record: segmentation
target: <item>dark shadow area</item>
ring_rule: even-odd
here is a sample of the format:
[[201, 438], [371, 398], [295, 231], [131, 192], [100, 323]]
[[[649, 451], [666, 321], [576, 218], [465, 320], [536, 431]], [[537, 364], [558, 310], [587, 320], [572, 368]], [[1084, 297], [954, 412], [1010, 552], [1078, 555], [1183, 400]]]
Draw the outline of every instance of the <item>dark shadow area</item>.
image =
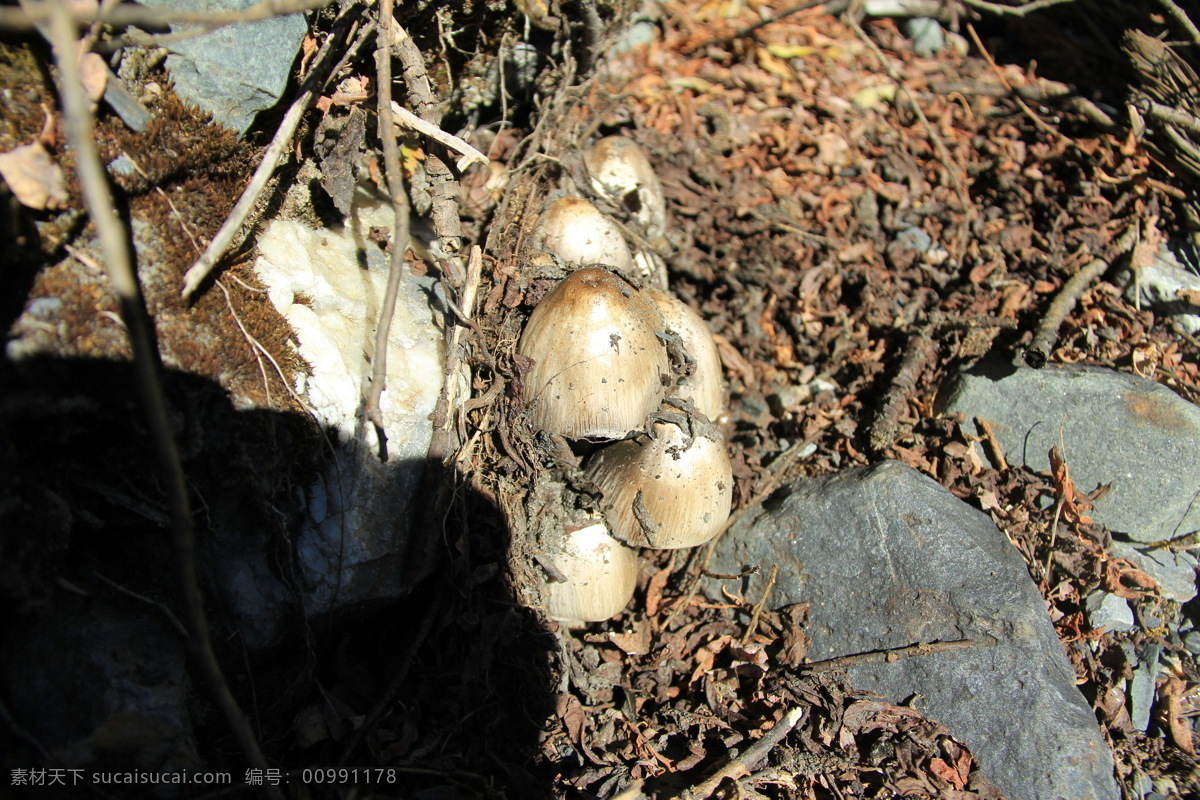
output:
[[[217, 657], [273, 771], [263, 774], [250, 769], [192, 658], [184, 632], [166, 504], [129, 363], [32, 357], [17, 363], [0, 359], [0, 745], [6, 773], [4, 797], [249, 797], [263, 794], [252, 782], [277, 783], [286, 797], [419, 796], [545, 797], [548, 783], [535, 774], [540, 727], [553, 712], [548, 654], [554, 642], [506, 586], [506, 528], [495, 506], [427, 463], [427, 482], [453, 481], [455, 501], [436, 526], [428, 523], [429, 494], [419, 490], [410, 505], [408, 538], [437, 554], [430, 574], [403, 596], [382, 596], [323, 616], [305, 617], [303, 600], [310, 581], [297, 554], [304, 520], [313, 512], [307, 490], [328, 463], [329, 444], [311, 420], [298, 415], [235, 408], [223, 388], [205, 379], [174, 371], [164, 376], [168, 407], [190, 488], [197, 542], [197, 563]], [[208, 784], [208, 773], [228, 776]]]

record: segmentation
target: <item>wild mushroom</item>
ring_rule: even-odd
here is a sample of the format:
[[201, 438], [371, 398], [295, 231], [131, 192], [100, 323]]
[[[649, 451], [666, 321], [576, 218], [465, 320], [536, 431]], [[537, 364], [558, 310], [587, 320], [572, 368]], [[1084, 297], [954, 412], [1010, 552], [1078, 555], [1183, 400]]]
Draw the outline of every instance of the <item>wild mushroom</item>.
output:
[[566, 195], [551, 202], [537, 222], [532, 239], [533, 247], [555, 254], [568, 265], [582, 265], [601, 264], [629, 274], [634, 268], [633, 257], [620, 229], [615, 222], [603, 214], [584, 198]]
[[584, 153], [584, 161], [591, 175], [594, 188], [607, 195], [631, 213], [641, 226], [647, 237], [652, 240], [664, 235], [666, 227], [666, 207], [662, 186], [645, 154], [637, 144], [623, 136], [609, 136], [596, 142]]
[[545, 556], [551, 577], [542, 585], [546, 611], [553, 617], [569, 623], [603, 621], [620, 612], [629, 602], [635, 589], [638, 570], [638, 556], [636, 551], [613, 538], [602, 521], [566, 533], [557, 547]]
[[659, 407], [669, 366], [665, 349], [656, 332], [663, 329], [662, 317], [653, 303], [621, 278], [601, 268], [585, 268], [572, 273], [542, 299], [531, 315], [518, 346], [518, 353], [534, 362], [522, 381], [532, 426], [572, 439], [617, 439], [641, 427], [649, 414]]
[[693, 361], [691, 374], [679, 380], [678, 385], [673, 394], [681, 400], [689, 400], [697, 409], [711, 420], [716, 421], [724, 410], [724, 391], [721, 360], [711, 332], [702, 317], [694, 310], [670, 294], [656, 289], [647, 289], [643, 292], [653, 301], [660, 311], [668, 331], [678, 336], [684, 348]]
[[[651, 433], [615, 443], [591, 456], [584, 473], [603, 493], [602, 508], [615, 537], [631, 545], [669, 549], [691, 547], [707, 542], [722, 529], [730, 512], [732, 496], [732, 468], [723, 438], [715, 426], [698, 415], [685, 419], [681, 415], [663, 414], [664, 420], [652, 423]], [[680, 422], [664, 421], [674, 415]]]

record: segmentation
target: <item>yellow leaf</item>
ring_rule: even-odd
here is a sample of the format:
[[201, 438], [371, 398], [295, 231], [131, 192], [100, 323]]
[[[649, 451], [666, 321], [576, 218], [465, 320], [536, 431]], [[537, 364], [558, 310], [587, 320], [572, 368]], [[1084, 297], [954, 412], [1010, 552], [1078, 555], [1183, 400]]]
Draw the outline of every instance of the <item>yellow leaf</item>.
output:
[[761, 48], [757, 50], [757, 59], [760, 67], [767, 72], [783, 79], [788, 80], [795, 78], [796, 74], [788, 62], [774, 56], [767, 51], [766, 49]]
[[882, 102], [889, 102], [895, 98], [897, 88], [895, 84], [890, 83], [866, 87], [858, 91], [852, 99], [855, 104], [864, 109], [870, 109]]
[[701, 78], [695, 77], [684, 77], [669, 80], [669, 86], [674, 89], [690, 89], [699, 93], [706, 94], [710, 94], [718, 91], [718, 87], [712, 83]]
[[413, 175], [416, 171], [420, 162], [425, 159], [425, 153], [418, 147], [411, 147], [406, 144], [401, 144], [400, 151], [403, 171], [408, 175]]

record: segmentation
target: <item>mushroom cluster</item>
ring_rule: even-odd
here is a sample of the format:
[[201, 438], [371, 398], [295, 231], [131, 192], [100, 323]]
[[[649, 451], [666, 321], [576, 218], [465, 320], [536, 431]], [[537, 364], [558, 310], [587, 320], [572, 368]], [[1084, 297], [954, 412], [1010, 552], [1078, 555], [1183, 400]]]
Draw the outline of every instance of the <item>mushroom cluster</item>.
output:
[[[576, 450], [592, 450], [581, 472], [593, 506], [603, 517], [556, 537], [541, 560], [547, 574], [542, 593], [549, 615], [570, 622], [600, 621], [620, 612], [632, 596], [637, 572], [635, 547], [684, 548], [706, 543], [721, 531], [729, 515], [732, 498], [732, 469], [725, 441], [714, 422], [723, 411], [724, 393], [719, 356], [711, 333], [698, 314], [664, 290], [639, 288], [627, 276], [638, 270], [619, 226], [581, 197], [563, 197], [547, 205], [534, 232], [533, 244], [575, 269], [547, 294], [530, 314], [517, 351], [532, 363], [522, 382], [530, 426], [573, 443]], [[628, 211], [642, 231], [662, 236], [666, 215], [661, 187], [641, 149], [625, 138], [609, 137], [594, 144], [584, 156], [594, 188]]]

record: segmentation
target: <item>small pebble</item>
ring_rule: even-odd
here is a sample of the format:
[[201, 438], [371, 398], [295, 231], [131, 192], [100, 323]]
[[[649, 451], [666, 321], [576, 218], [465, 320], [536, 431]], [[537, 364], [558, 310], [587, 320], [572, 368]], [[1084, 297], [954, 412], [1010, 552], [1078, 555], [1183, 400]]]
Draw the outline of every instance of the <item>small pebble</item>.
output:
[[1185, 648], [1191, 653], [1195, 655], [1200, 655], [1200, 631], [1192, 631], [1182, 636], [1182, 641]]

